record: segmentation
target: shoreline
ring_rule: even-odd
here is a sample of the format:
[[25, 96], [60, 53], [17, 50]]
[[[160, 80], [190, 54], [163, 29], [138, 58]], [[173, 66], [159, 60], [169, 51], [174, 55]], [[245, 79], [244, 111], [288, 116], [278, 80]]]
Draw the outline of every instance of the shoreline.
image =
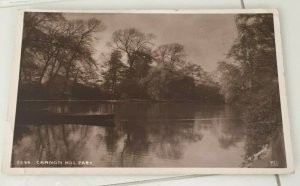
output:
[[230, 105], [232, 104], [224, 103], [220, 102], [220, 103], [209, 102], [205, 102], [196, 100], [136, 100], [138, 99], [128, 100], [74, 100], [76, 99], [70, 100], [59, 99], [57, 100], [18, 100], [18, 102], [96, 102], [94, 101], [98, 102], [117, 103], [123, 102], [126, 103], [182, 103], [200, 103], [204, 104], [221, 105]]

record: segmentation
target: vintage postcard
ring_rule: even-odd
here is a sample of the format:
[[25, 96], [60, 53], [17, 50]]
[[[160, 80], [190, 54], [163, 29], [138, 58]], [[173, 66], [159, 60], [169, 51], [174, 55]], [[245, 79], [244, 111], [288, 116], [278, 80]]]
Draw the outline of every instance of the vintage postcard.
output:
[[258, 174], [293, 173], [293, 165], [284, 77], [279, 20], [277, 10], [192, 10], [166, 11], [162, 10], [106, 11], [58, 11], [30, 10], [20, 12], [19, 27], [17, 39], [7, 130], [7, 140], [3, 164], [4, 172], [12, 174]]

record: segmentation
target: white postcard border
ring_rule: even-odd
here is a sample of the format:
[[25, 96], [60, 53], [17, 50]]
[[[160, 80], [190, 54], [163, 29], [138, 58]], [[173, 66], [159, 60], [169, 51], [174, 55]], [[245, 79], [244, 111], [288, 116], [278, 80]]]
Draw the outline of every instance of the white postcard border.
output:
[[[18, 14], [16, 40], [11, 83], [7, 122], [5, 125], [6, 134], [2, 167], [3, 172], [7, 174], [73, 174], [80, 175], [87, 174], [110, 175], [149, 174], [213, 174], [286, 174], [294, 172], [293, 158], [291, 140], [286, 93], [283, 62], [281, 37], [280, 33], [279, 16], [277, 9], [214, 9], [204, 10], [101, 10], [97, 11], [93, 10], [45, 10], [39, 9], [37, 10], [19, 10]], [[68, 167], [60, 168], [10, 168], [12, 153], [14, 124], [16, 109], [19, 75], [21, 52], [23, 21], [24, 12], [55, 12], [78, 13], [127, 13], [140, 14], [144, 13], [151, 14], [232, 14], [245, 13], [249, 14], [266, 13], [273, 13], [276, 48], [278, 75], [279, 81], [283, 128], [284, 139], [286, 154], [287, 168], [175, 168], [109, 168], [103, 168], [77, 167], [72, 168]]]

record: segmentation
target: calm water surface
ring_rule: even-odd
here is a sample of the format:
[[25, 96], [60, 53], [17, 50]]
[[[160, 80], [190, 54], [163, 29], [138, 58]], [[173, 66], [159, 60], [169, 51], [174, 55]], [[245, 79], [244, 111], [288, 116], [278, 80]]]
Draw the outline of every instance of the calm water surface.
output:
[[[32, 110], [41, 110], [45, 109], [60, 113], [75, 113], [96, 114], [111, 113], [115, 114], [114, 125], [104, 126], [91, 126], [68, 123], [69, 124], [51, 125], [46, 123], [42, 125], [29, 124], [16, 126], [15, 131], [12, 166], [25, 166], [16, 164], [19, 160], [32, 162], [30, 166], [38, 166], [35, 161], [90, 161], [94, 167], [240, 167], [243, 161], [245, 141], [245, 125], [240, 119], [238, 111], [229, 106], [221, 106], [203, 105], [199, 103], [170, 103], [106, 102], [89, 101], [59, 102], [37, 102], [22, 102], [22, 107]], [[61, 165], [46, 165], [50, 166], [63, 166]]]

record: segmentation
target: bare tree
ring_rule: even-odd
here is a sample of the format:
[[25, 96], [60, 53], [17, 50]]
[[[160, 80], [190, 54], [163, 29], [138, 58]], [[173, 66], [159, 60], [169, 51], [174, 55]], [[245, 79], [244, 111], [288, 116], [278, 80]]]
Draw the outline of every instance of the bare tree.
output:
[[156, 49], [154, 52], [154, 58], [155, 58], [157, 62], [164, 64], [178, 66], [182, 66], [185, 62], [185, 57], [186, 55], [184, 50], [184, 46], [180, 44], [176, 43], [173, 43], [169, 44], [165, 44], [158, 47]]
[[150, 41], [154, 38], [154, 34], [145, 34], [134, 28], [130, 28], [126, 29], [122, 29], [114, 32], [112, 37], [112, 41], [110, 44], [112, 47], [126, 54], [127, 60], [127, 62], [129, 66], [129, 74], [130, 76], [133, 70], [134, 63], [136, 63], [136, 55], [140, 53], [138, 52], [145, 51], [149, 51], [150, 49], [149, 47], [154, 44]]

